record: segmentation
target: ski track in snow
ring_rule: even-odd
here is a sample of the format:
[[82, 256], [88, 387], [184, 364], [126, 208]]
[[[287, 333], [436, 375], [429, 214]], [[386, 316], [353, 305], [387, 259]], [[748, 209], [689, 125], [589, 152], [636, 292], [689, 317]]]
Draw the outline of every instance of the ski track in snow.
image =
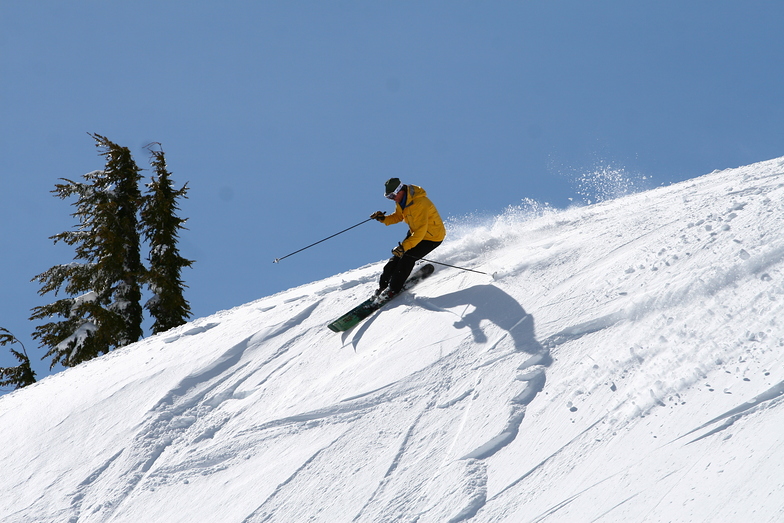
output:
[[[153, 468], [158, 460], [168, 448], [187, 436], [192, 445], [213, 437], [229, 419], [224, 416], [209, 416], [225, 401], [234, 398], [236, 389], [244, 383], [243, 372], [250, 362], [240, 363], [246, 353], [302, 324], [318, 306], [317, 302], [304, 308], [290, 319], [277, 326], [265, 329], [242, 341], [226, 351], [210, 364], [185, 378], [159, 400], [129, 446], [116, 454], [80, 484], [71, 504], [76, 513], [69, 521], [86, 521], [80, 514], [80, 505], [85, 496], [84, 491], [106, 473], [123, 477], [124, 486], [105, 498], [102, 503], [92, 509], [91, 519], [103, 520], [112, 516], [141, 482], [155, 483], [157, 479]], [[212, 324], [188, 330], [177, 338], [189, 336], [212, 329], [219, 324]], [[213, 467], [219, 466], [229, 456], [212, 461], [209, 465]], [[276, 352], [265, 364], [285, 353], [284, 349]], [[156, 474], [162, 478], [170, 474], [162, 471]], [[286, 304], [300, 300], [286, 300]], [[170, 338], [165, 343], [176, 341]]]
[[[784, 398], [784, 373], [778, 359], [784, 340], [779, 318], [784, 311], [784, 223], [784, 158], [592, 206], [517, 220], [514, 211], [439, 248], [443, 261], [496, 273], [496, 279], [441, 268], [415, 289], [347, 333], [329, 333], [326, 323], [370, 293], [381, 264], [374, 264], [194, 322], [86, 364], [83, 370], [141, 355], [152, 370], [119, 385], [97, 401], [122, 409], [135, 387], [151, 386], [134, 404], [139, 417], [126, 424], [105, 414], [95, 425], [115, 439], [108, 445], [96, 437], [94, 453], [48, 474], [44, 493], [28, 494], [23, 505], [0, 513], [8, 521], [139, 522], [151, 505], [165, 521], [209, 520], [228, 510], [232, 521], [433, 521], [665, 521], [675, 513], [694, 521], [737, 521], [731, 491], [760, 484], [758, 478], [730, 483], [731, 474], [743, 478], [740, 459], [725, 458], [721, 450], [745, 443], [738, 455], [751, 455], [772, 496], [781, 489], [777, 461], [757, 458], [759, 444], [776, 453], [776, 442], [749, 434], [780, 413]], [[784, 510], [758, 492], [745, 491], [765, 512], [763, 521], [774, 521]], [[31, 457], [32, 477], [52, 456]], [[30, 388], [31, 393], [59, 383], [56, 376]], [[53, 421], [51, 430], [72, 427], [67, 416]], [[180, 356], [165, 365], [156, 363], [172, 351]], [[89, 408], [77, 403], [70, 415], [76, 418]]]
[[[420, 441], [429, 431], [420, 426], [420, 421], [442, 411], [458, 406], [453, 416], [461, 418], [460, 426], [465, 428], [468, 418], [485, 415], [460, 404], [479, 389], [482, 371], [478, 372], [468, 392], [463, 392], [455, 399], [440, 401], [444, 394], [449, 394], [452, 378], [447, 371], [465, 360], [478, 361], [484, 354], [494, 352], [505, 339], [512, 351], [479, 366], [507, 368], [508, 383], [523, 383], [520, 390], [508, 399], [509, 411], [507, 423], [499, 428], [499, 433], [486, 436], [486, 441], [477, 443], [463, 456], [456, 455], [457, 461], [469, 462], [464, 465], [445, 462], [437, 455], [423, 458], [440, 460], [439, 468], [459, 468], [465, 482], [465, 500], [455, 499], [459, 508], [449, 521], [462, 521], [473, 516], [485, 504], [485, 469], [481, 461], [495, 454], [516, 438], [527, 406], [545, 385], [545, 368], [550, 362], [548, 352], [535, 341], [531, 318], [518, 303], [498, 288], [491, 286], [480, 286], [426, 301], [442, 309], [474, 307], [472, 312], [461, 317], [453, 327], [459, 329], [468, 328], [471, 338], [487, 346], [483, 352], [477, 353], [475, 343], [468, 340], [461, 345], [461, 349], [439, 359], [429, 366], [370, 392], [352, 396], [328, 407], [271, 421], [253, 428], [254, 433], [272, 430], [287, 430], [295, 433], [329, 424], [352, 424], [346, 430], [350, 432], [362, 431], [375, 424], [389, 405], [402, 402], [422, 406], [412, 414], [413, 418], [385, 472], [363, 507], [359, 508], [353, 520], [363, 520], [365, 513], [375, 513], [389, 501], [387, 491], [399, 488], [394, 473], [402, 463], [421, 454]], [[263, 521], [275, 511], [276, 497], [268, 499], [248, 517], [247, 521]], [[495, 341], [488, 340], [479, 322], [486, 319], [500, 327]], [[422, 506], [418, 511], [410, 511], [412, 518], [431, 513], [436, 507]], [[275, 488], [278, 494], [291, 483], [290, 478]], [[455, 434], [451, 451], [461, 438], [459, 429]], [[437, 474], [431, 478], [423, 478], [430, 490]], [[443, 378], [435, 383], [431, 380], [435, 374]], [[315, 469], [320, 468], [317, 460], [309, 464]], [[307, 471], [301, 468], [297, 474], [305, 476]], [[531, 370], [526, 374], [518, 374], [518, 370]], [[366, 516], [371, 520], [378, 516]]]
[[[726, 420], [724, 424], [689, 442], [692, 443], [708, 437], [728, 428], [745, 415], [747, 415], [759, 408], [769, 407], [774, 405], [773, 400], [778, 398], [784, 394], [784, 380], [773, 387], [767, 390], [748, 401], [712, 419], [681, 437], [685, 437], [716, 423], [719, 421]], [[763, 405], [766, 402], [772, 402], [767, 406]]]

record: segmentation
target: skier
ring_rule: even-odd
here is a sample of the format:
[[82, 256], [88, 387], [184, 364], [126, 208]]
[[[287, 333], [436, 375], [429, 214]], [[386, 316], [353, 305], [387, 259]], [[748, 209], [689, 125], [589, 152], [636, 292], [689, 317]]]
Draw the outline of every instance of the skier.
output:
[[429, 199], [425, 190], [418, 186], [404, 184], [397, 178], [391, 178], [385, 182], [385, 197], [396, 202], [396, 209], [393, 214], [387, 215], [381, 211], [374, 212], [370, 217], [386, 225], [390, 225], [404, 221], [408, 224], [409, 230], [404, 241], [392, 250], [393, 255], [383, 269], [375, 295], [379, 301], [386, 301], [399, 293], [413, 269], [415, 262], [428, 254], [441, 244], [446, 235], [445, 227], [434, 204]]

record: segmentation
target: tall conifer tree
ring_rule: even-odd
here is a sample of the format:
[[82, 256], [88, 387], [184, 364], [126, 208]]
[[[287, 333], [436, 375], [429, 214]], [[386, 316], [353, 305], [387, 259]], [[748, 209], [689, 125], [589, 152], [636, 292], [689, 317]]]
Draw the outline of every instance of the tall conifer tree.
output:
[[153, 149], [151, 143], [151, 163], [155, 172], [152, 182], [148, 184], [141, 213], [142, 228], [146, 239], [150, 245], [149, 268], [146, 279], [153, 296], [145, 305], [154, 319], [154, 323], [152, 329], [154, 333], [162, 332], [185, 323], [190, 314], [190, 307], [183, 294], [185, 285], [181, 277], [182, 268], [191, 266], [194, 262], [181, 257], [177, 245], [179, 232], [186, 220], [177, 216], [179, 198], [187, 198], [187, 182], [181, 189], [174, 189], [171, 174], [167, 169], [164, 152]]
[[52, 357], [52, 367], [59, 362], [66, 366], [73, 366], [116, 348], [138, 341], [142, 334], [141, 282], [145, 271], [141, 263], [138, 218], [142, 198], [138, 186], [141, 176], [129, 150], [110, 141], [101, 135], [93, 134], [97, 146], [106, 160], [105, 170], [84, 174], [86, 184], [65, 179], [52, 192], [62, 199], [76, 195], [76, 211], [72, 215], [80, 221], [75, 229], [55, 235], [51, 239], [76, 246], [75, 262], [54, 267], [32, 279], [41, 283], [39, 294], [63, 290], [72, 297], [61, 299], [51, 304], [34, 308], [31, 319], [47, 319], [58, 316], [65, 319], [38, 326], [33, 334], [48, 351], [44, 357]]

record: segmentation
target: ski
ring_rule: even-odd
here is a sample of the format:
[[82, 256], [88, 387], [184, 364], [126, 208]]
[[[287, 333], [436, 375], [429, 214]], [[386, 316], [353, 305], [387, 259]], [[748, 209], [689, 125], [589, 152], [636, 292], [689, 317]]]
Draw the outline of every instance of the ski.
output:
[[[348, 330], [356, 325], [368, 317], [374, 312], [382, 307], [395, 297], [388, 300], [379, 302], [375, 298], [371, 298], [363, 302], [339, 318], [328, 324], [328, 328], [334, 332], [340, 332]], [[409, 277], [400, 293], [410, 289], [418, 283], [431, 275], [434, 271], [434, 266], [431, 264], [427, 264], [420, 267]]]

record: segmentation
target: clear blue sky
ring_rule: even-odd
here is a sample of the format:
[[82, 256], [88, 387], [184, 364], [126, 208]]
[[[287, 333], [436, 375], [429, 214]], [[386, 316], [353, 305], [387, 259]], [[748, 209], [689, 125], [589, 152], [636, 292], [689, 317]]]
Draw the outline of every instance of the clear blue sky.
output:
[[[195, 318], [382, 259], [405, 233], [403, 224], [387, 228], [372, 222], [275, 265], [272, 260], [365, 219], [372, 211], [393, 209], [382, 196], [384, 180], [393, 176], [425, 187], [445, 217], [498, 213], [526, 197], [562, 208], [578, 197], [574, 177], [604, 166], [617, 167], [653, 186], [784, 155], [784, 3], [777, 1], [440, 1], [265, 1], [187, 2], [183, 1], [73, 2], [5, 0], [0, 5], [0, 166], [3, 184], [0, 324], [23, 340], [41, 378], [49, 371], [30, 335], [36, 325], [27, 320], [32, 307], [54, 301], [52, 294], [40, 298], [30, 278], [54, 265], [73, 261], [73, 250], [47, 239], [74, 226], [71, 204], [50, 194], [60, 177], [77, 178], [104, 165], [87, 133], [99, 133], [131, 149], [139, 166], [149, 168], [145, 144], [161, 142], [176, 183], [188, 182], [191, 190], [180, 215], [190, 218], [180, 244], [183, 255], [197, 261], [184, 275]], [[5, 348], [0, 348], [0, 365], [16, 364]]]

